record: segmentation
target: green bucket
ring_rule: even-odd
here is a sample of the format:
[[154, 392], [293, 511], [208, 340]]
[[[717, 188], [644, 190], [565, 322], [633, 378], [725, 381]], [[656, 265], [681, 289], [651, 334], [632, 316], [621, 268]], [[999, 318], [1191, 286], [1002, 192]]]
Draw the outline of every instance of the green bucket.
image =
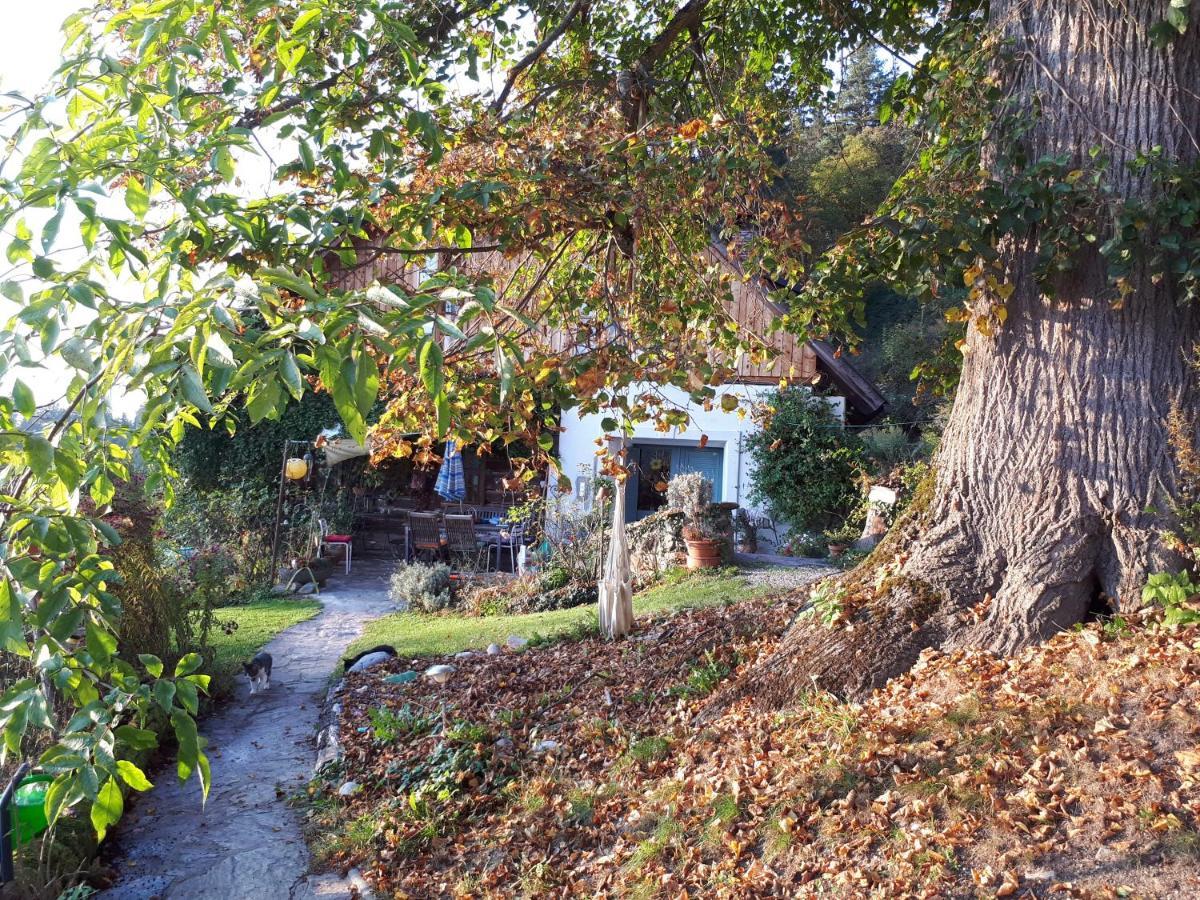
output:
[[48, 826], [45, 810], [45, 799], [54, 776], [34, 774], [23, 778], [13, 794], [12, 804], [14, 812], [14, 842], [17, 847], [27, 843], [45, 831]]

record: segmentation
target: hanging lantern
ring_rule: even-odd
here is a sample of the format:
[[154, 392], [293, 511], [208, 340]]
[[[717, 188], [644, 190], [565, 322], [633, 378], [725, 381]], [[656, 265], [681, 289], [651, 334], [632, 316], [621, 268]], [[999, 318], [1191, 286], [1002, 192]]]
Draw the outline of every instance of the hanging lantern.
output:
[[296, 481], [301, 480], [307, 475], [309, 466], [305, 459], [299, 458], [289, 458], [286, 463], [285, 468], [285, 474], [288, 479]]

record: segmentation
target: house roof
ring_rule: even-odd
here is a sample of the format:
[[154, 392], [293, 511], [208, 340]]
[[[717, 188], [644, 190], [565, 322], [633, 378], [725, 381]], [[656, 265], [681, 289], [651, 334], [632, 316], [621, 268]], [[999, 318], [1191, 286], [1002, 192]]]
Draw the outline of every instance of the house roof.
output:
[[859, 372], [856, 367], [835, 350], [827, 341], [813, 340], [808, 342], [816, 353], [819, 369], [838, 389], [845, 397], [854, 414], [851, 418], [858, 424], [865, 424], [880, 415], [886, 407], [886, 400], [873, 383]]
[[[874, 384], [827, 342], [822, 340], [797, 341], [793, 339], [785, 358], [790, 361], [816, 357], [809, 365], [801, 364], [800, 378], [811, 382], [813, 377], [831, 383], [847, 399], [849, 418], [856, 424], [865, 424], [880, 415], [886, 407], [886, 400]], [[764, 286], [764, 280], [745, 273], [740, 262], [721, 242], [714, 240], [711, 246], [714, 255], [738, 274], [744, 284], [753, 286], [735, 298], [735, 317], [743, 324], [752, 324], [743, 320], [743, 307], [757, 304], [762, 310], [757, 316], [751, 313], [754, 325], [762, 326], [763, 320], [782, 315], [786, 310], [771, 298]], [[739, 234], [739, 240], [744, 240], [749, 233]], [[770, 282], [770, 287], [779, 288], [783, 286]]]

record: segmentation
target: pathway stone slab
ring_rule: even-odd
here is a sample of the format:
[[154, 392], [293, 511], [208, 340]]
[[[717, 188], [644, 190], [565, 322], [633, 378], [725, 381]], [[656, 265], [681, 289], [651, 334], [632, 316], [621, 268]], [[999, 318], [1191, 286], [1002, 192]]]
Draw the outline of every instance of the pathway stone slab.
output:
[[117, 853], [113, 863], [120, 877], [112, 887], [98, 895], [103, 900], [299, 900], [350, 897], [359, 886], [353, 878], [342, 879], [330, 875], [308, 876], [308, 855], [297, 817], [286, 801], [303, 788], [312, 771], [314, 734], [329, 678], [347, 646], [358, 636], [365, 622], [394, 609], [387, 597], [388, 565], [356, 560], [352, 575], [339, 577], [318, 597], [324, 608], [317, 616], [280, 634], [266, 648], [273, 658], [271, 689], [250, 696], [248, 684], [240, 678], [236, 697], [228, 707], [201, 723], [201, 733], [208, 737], [213, 784], [207, 804], [202, 807], [200, 788], [195, 779], [180, 786], [170, 765], [157, 774], [155, 788], [138, 798], [115, 834]]

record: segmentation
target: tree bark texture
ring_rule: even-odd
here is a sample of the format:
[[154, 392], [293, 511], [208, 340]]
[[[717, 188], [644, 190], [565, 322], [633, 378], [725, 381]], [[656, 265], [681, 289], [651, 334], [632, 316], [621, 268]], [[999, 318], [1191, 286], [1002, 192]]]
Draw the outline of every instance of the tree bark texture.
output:
[[[1033, 281], [1037, 238], [1003, 247], [1003, 261], [1015, 290], [1007, 302], [1008, 320], [993, 338], [970, 329], [955, 406], [935, 464], [936, 481], [924, 512], [888, 540], [886, 550], [845, 581], [850, 593], [868, 596], [850, 612], [848, 626], [830, 629], [809, 618], [797, 621], [780, 652], [742, 688], [777, 703], [815, 686], [859, 697], [909, 667], [926, 647], [981, 646], [999, 652], [1012, 652], [1085, 619], [1090, 611], [1126, 609], [1138, 604], [1145, 576], [1174, 562], [1163, 533], [1174, 490], [1174, 463], [1166, 423], [1173, 405], [1193, 410], [1197, 396], [1191, 359], [1198, 334], [1197, 310], [1179, 302], [1169, 281], [1134, 272], [1134, 292], [1117, 309], [1100, 254], [1088, 249], [1048, 298]], [[1029, 159], [1064, 153], [1084, 165], [1094, 144], [1112, 157], [1109, 178], [1120, 198], [1146, 197], [1152, 186], [1125, 166], [1137, 152], [1161, 145], [1165, 157], [1187, 163], [1197, 160], [1196, 127], [1200, 126], [1200, 30], [1197, 21], [1167, 49], [1153, 47], [1147, 32], [1165, 14], [1166, 0], [992, 1], [991, 25], [1012, 40], [1017, 57], [1004, 76], [1014, 95], [1042, 109], [1026, 139]]]

